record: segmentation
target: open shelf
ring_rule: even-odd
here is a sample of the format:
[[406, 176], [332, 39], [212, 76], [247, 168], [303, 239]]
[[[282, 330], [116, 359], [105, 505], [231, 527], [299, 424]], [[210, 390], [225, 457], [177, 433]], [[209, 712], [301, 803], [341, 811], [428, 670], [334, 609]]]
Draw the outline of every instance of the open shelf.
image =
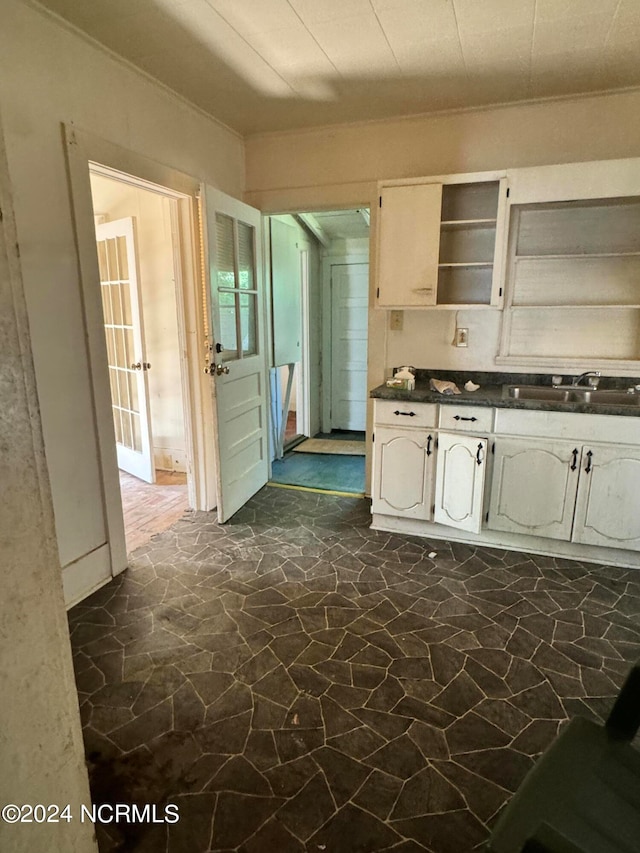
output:
[[489, 261], [487, 262], [471, 262], [449, 263], [439, 263], [439, 268], [466, 267], [492, 267], [494, 262]]
[[502, 352], [505, 357], [610, 359], [629, 362], [640, 359], [640, 197], [533, 204], [514, 207], [507, 303], [509, 310], [503, 336]]
[[462, 306], [489, 306], [491, 302], [496, 240], [498, 206], [500, 185], [500, 181], [443, 185], [438, 272], [437, 305], [456, 308]]
[[442, 229], [460, 229], [496, 225], [497, 221], [495, 218], [489, 218], [487, 219], [450, 220], [442, 221], [441, 224]]

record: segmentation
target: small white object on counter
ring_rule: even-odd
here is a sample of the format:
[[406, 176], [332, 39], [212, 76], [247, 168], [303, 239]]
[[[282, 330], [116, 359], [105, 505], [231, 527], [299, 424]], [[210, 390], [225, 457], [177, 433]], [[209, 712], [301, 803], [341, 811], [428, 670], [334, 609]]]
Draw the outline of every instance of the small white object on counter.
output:
[[473, 392], [479, 389], [479, 384], [476, 384], [470, 380], [468, 380], [465, 384], [464, 386], [465, 390], [470, 391], [468, 392]]

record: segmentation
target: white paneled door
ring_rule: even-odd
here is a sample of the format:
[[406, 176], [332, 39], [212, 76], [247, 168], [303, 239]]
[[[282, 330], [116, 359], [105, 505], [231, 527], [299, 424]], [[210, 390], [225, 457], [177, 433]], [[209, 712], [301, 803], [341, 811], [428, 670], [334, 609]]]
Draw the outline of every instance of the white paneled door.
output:
[[135, 226], [133, 216], [96, 225], [96, 235], [113, 415], [119, 468], [149, 483], [155, 482], [151, 435], [151, 427], [147, 373], [151, 366], [146, 360], [140, 281], [137, 269]]
[[365, 431], [366, 425], [367, 389], [367, 352], [369, 265], [365, 263], [332, 265], [331, 285], [332, 289], [332, 390], [331, 421], [332, 429]]
[[210, 368], [216, 433], [215, 444], [218, 518], [220, 522], [228, 521], [267, 481], [269, 472], [267, 369], [261, 239], [261, 215], [259, 211], [208, 187], [205, 191], [213, 349]]

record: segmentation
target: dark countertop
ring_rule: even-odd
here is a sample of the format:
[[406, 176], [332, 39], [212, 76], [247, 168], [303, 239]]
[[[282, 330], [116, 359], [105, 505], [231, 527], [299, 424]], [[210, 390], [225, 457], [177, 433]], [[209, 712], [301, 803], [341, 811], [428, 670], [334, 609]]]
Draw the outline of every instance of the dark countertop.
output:
[[[551, 385], [550, 376], [535, 374], [497, 374], [491, 378], [502, 384], [482, 384], [482, 380], [487, 378], [488, 374], [472, 374], [464, 375], [459, 372], [431, 371], [418, 370], [417, 375], [416, 388], [412, 391], [403, 390], [382, 385], [370, 391], [370, 397], [385, 400], [409, 401], [420, 403], [434, 403], [446, 405], [471, 405], [522, 410], [547, 411], [640, 417], [640, 405], [631, 406], [588, 403], [526, 400], [505, 396], [504, 385], [526, 384], [531, 385]], [[456, 382], [461, 391], [461, 395], [446, 395], [430, 390], [428, 376], [440, 379], [449, 379]], [[636, 382], [632, 378], [626, 377], [621, 380], [607, 377], [602, 380], [603, 387], [628, 387]], [[467, 379], [472, 379], [482, 386], [476, 391], [471, 393], [462, 389]]]

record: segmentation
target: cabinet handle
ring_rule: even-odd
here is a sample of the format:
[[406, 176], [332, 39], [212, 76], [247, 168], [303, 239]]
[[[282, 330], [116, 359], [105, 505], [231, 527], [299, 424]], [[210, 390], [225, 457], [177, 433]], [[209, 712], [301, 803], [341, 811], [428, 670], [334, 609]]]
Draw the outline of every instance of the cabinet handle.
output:
[[432, 452], [431, 449], [432, 437], [433, 436], [429, 435], [427, 441], [426, 456], [430, 456]]
[[576, 447], [572, 452], [573, 458], [572, 465], [571, 463], [570, 469], [571, 471], [575, 471], [577, 467], [578, 450]]
[[420, 293], [431, 293], [433, 289], [432, 287], [422, 287], [420, 288], [415, 288], [414, 287], [413, 292]]
[[483, 447], [481, 443], [478, 446], [476, 456], [476, 461], [478, 465], [481, 465], [483, 460], [482, 453], [482, 451]]
[[585, 468], [585, 473], [590, 473], [592, 469], [592, 459], [593, 455], [592, 451], [589, 450], [586, 455], [587, 457], [587, 464]]
[[416, 416], [416, 413], [412, 411], [408, 412], [402, 412], [398, 410], [397, 410], [393, 413], [397, 416], [407, 416], [412, 417]]
[[452, 418], [457, 421], [465, 421], [474, 422], [478, 420], [475, 416], [469, 417], [462, 416], [458, 415], [456, 415]]

